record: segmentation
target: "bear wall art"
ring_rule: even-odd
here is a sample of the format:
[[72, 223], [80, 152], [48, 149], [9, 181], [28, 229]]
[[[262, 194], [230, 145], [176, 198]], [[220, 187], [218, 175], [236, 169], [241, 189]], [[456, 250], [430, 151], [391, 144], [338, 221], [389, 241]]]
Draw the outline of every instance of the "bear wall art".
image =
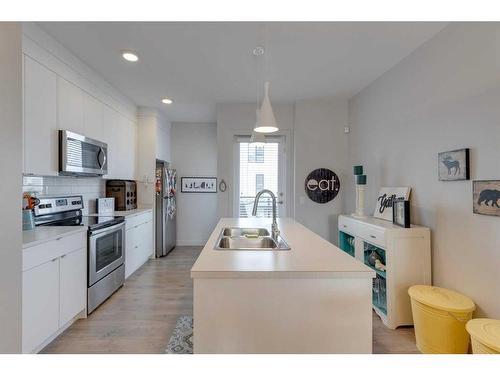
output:
[[492, 215], [496, 216], [500, 216], [500, 180], [477, 180], [473, 182], [473, 212], [479, 214]]

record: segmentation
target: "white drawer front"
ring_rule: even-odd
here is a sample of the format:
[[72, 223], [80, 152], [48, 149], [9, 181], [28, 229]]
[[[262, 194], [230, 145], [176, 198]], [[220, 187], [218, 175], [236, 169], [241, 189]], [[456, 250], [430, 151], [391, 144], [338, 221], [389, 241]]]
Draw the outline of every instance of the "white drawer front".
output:
[[357, 235], [356, 230], [357, 226], [355, 222], [343, 216], [339, 216], [339, 218], [338, 229], [343, 232], [350, 233], [348, 234]]
[[374, 228], [366, 226], [362, 226], [364, 227], [359, 228], [359, 236], [368, 242], [381, 247], [384, 248], [386, 247], [385, 240], [385, 232], [382, 230], [378, 230]]
[[126, 228], [127, 230], [147, 222], [152, 221], [152, 213], [150, 210], [149, 212], [145, 212], [145, 213], [126, 218]]
[[58, 237], [55, 239], [36, 246], [30, 247], [23, 250], [23, 271], [25, 271], [78, 249], [83, 248], [87, 248], [87, 233], [84, 231], [77, 233]]

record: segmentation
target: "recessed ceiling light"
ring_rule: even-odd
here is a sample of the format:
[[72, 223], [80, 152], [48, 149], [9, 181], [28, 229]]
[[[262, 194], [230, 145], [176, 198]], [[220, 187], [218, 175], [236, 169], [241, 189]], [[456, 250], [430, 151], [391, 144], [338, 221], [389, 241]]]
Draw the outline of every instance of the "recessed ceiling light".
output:
[[162, 101], [162, 103], [167, 104], [172, 104], [173, 102], [174, 101], [168, 98], [163, 98]]
[[122, 57], [126, 60], [130, 62], [137, 62], [139, 59], [138, 55], [134, 52], [130, 51], [122, 51]]

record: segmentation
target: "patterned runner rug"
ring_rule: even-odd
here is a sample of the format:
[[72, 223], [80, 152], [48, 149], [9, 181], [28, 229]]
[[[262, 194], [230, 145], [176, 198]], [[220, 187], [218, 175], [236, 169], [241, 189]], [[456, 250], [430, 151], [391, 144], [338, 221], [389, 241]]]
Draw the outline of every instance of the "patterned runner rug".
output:
[[165, 352], [168, 354], [193, 354], [193, 320], [192, 316], [185, 315], [178, 318], [174, 329], [171, 336]]

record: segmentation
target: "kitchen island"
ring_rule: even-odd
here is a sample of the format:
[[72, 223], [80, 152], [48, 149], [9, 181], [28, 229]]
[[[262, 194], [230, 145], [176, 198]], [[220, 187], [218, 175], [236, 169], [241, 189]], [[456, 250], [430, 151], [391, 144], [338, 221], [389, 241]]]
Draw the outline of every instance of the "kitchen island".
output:
[[278, 225], [282, 235], [292, 250], [215, 250], [217, 241], [223, 228], [231, 227], [254, 228], [271, 228], [271, 219], [222, 218], [218, 223], [191, 271], [194, 287], [194, 353], [372, 353], [372, 279], [375, 275], [374, 271], [290, 218], [278, 219]]

